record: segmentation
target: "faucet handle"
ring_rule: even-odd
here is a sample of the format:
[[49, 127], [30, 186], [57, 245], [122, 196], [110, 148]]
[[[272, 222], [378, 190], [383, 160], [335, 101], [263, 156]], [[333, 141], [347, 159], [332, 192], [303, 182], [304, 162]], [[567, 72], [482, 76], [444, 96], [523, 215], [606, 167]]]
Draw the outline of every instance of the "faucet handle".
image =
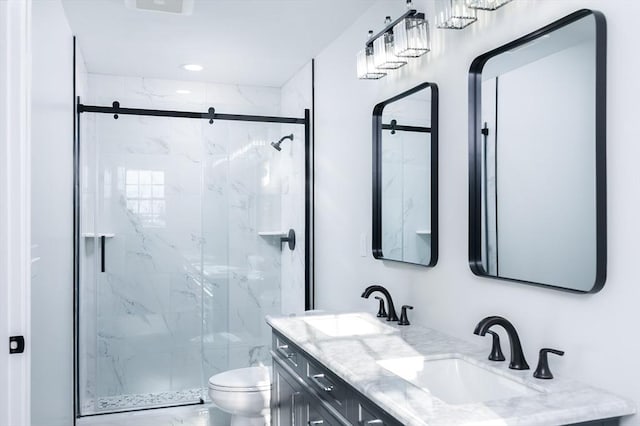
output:
[[533, 375], [535, 378], [542, 379], [553, 379], [553, 376], [549, 368], [548, 362], [548, 358], [547, 354], [550, 353], [560, 356], [564, 356], [564, 351], [548, 348], [544, 348], [539, 350], [539, 358], [537, 367]]
[[491, 352], [488, 359], [492, 361], [505, 361], [505, 358], [502, 352], [501, 348], [499, 335], [495, 332], [489, 330], [486, 332], [492, 336], [492, 347]]
[[385, 309], [384, 299], [378, 296], [375, 296], [375, 299], [379, 300], [379, 310], [377, 314], [377, 317], [385, 317], [385, 319], [388, 315]]
[[401, 309], [401, 314], [400, 319], [398, 323], [398, 325], [407, 326], [411, 324], [408, 320], [407, 313], [407, 309], [413, 309], [413, 306], [407, 305], [403, 305]]

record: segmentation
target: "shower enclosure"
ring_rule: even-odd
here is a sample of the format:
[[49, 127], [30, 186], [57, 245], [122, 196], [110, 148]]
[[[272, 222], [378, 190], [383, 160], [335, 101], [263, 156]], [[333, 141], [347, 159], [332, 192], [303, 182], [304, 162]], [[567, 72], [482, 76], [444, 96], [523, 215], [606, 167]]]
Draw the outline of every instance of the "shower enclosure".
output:
[[[309, 110], [297, 118], [221, 114], [206, 106], [199, 112], [129, 109], [115, 102], [110, 106], [91, 106], [78, 104], [76, 150], [76, 373], [78, 415], [85, 415], [206, 402], [209, 376], [230, 369], [270, 363], [270, 334], [263, 316], [299, 312], [311, 307], [308, 252], [310, 243]], [[292, 251], [287, 241], [292, 229], [297, 241]]]

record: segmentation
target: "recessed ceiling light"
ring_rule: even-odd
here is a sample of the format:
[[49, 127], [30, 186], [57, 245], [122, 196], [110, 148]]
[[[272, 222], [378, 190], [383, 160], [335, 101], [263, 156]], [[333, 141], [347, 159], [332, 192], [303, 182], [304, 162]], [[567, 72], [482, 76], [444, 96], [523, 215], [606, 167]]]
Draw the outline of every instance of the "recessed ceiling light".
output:
[[179, 94], [189, 94], [192, 92], [189, 90], [183, 89], [180, 89], [176, 90], [176, 93]]
[[188, 71], [201, 71], [205, 68], [201, 65], [197, 64], [184, 64], [186, 65], [182, 65], [182, 68]]

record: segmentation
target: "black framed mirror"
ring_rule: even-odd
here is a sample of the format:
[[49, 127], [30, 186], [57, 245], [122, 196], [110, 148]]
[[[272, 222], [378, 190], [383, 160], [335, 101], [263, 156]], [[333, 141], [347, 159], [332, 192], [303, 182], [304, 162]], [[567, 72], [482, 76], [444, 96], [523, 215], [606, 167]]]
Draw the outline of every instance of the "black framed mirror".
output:
[[374, 106], [373, 114], [373, 232], [372, 244], [373, 256], [377, 259], [389, 260], [425, 266], [435, 266], [438, 255], [438, 208], [437, 204], [438, 164], [437, 160], [438, 132], [438, 89], [435, 83], [424, 83]]
[[469, 263], [474, 274], [489, 277], [583, 293], [597, 292], [603, 287], [606, 275], [606, 21], [601, 12], [583, 9], [569, 15], [543, 28], [476, 58], [471, 65], [469, 79], [470, 101], [469, 124], [470, 139], [469, 180]]

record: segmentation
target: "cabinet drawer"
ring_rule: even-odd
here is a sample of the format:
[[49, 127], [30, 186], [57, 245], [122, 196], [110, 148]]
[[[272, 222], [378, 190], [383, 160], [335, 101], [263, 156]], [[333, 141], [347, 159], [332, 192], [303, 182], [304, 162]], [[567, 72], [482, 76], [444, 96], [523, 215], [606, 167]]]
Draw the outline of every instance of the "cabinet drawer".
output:
[[309, 405], [308, 418], [307, 426], [341, 426], [350, 425], [346, 422], [333, 415], [321, 405], [312, 403]]
[[304, 358], [298, 349], [287, 340], [273, 333], [273, 338], [272, 342], [273, 346], [273, 351], [276, 357], [285, 362], [290, 367], [299, 373], [304, 373]]
[[306, 365], [306, 370], [304, 373], [303, 378], [310, 388], [314, 390], [324, 400], [343, 416], [347, 416], [347, 407], [350, 396], [350, 392], [347, 386], [331, 372], [327, 369], [311, 361], [307, 360]]
[[392, 419], [385, 413], [376, 407], [370, 404], [364, 403], [360, 401], [355, 401], [354, 403], [355, 411], [354, 416], [350, 416], [355, 425], [360, 426], [393, 426], [401, 424]]

